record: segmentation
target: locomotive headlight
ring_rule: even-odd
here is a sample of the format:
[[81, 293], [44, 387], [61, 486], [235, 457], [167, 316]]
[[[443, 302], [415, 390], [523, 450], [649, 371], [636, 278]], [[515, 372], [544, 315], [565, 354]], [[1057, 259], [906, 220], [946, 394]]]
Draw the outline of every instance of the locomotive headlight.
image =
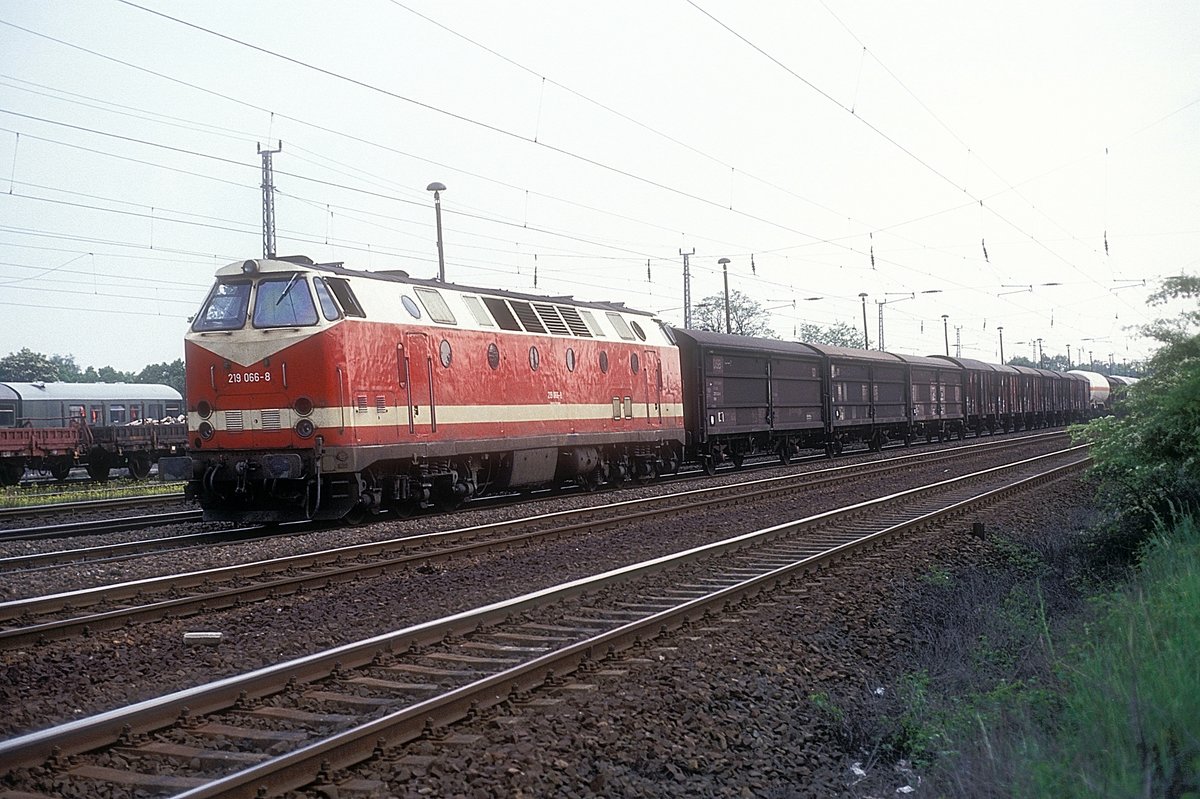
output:
[[308, 416], [313, 412], [314, 406], [312, 401], [310, 398], [302, 396], [296, 399], [293, 405], [294, 410], [301, 416]]
[[210, 417], [213, 409], [210, 403], [205, 400], [201, 400], [197, 406], [197, 412], [200, 417], [206, 419]]
[[198, 432], [201, 438], [206, 441], [211, 439], [214, 434], [214, 428], [209, 422], [205, 421], [200, 424], [198, 428]]
[[315, 431], [315, 426], [311, 420], [307, 419], [301, 419], [296, 424], [294, 429], [297, 435], [303, 438], [308, 438], [312, 436]]
[[243, 274], [251, 275], [258, 272], [258, 263], [254, 260], [245, 260], [242, 266], [242, 270]]

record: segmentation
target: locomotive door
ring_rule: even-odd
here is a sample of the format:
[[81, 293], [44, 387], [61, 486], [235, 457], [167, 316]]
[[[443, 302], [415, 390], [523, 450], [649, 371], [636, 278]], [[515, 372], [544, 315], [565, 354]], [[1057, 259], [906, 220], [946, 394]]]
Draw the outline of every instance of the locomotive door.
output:
[[645, 351], [643, 359], [643, 371], [646, 390], [646, 413], [648, 424], [655, 426], [662, 426], [662, 395], [663, 381], [661, 364], [655, 351]]
[[428, 336], [423, 333], [405, 333], [404, 343], [397, 345], [400, 393], [407, 406], [408, 432], [415, 435], [427, 434], [436, 431], [436, 398], [434, 389], [432, 359]]

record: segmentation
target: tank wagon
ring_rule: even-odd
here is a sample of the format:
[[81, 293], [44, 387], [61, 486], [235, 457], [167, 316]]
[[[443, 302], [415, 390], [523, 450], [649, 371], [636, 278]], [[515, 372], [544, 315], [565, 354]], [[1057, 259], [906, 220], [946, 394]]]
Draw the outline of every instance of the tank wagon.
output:
[[26, 382], [0, 382], [0, 485], [15, 485], [27, 469], [49, 473], [59, 480], [65, 479], [73, 466], [85, 466], [93, 479], [107, 480], [111, 468], [127, 468], [131, 477], [144, 480], [154, 462], [163, 455], [179, 455], [187, 438], [186, 426], [179, 418], [183, 412], [183, 401], [179, 392], [169, 386], [154, 384]]
[[1087, 381], [1079, 376], [951, 358], [893, 354], [680, 329], [618, 303], [586, 302], [417, 279], [398, 271], [364, 272], [296, 257], [240, 261], [218, 270], [214, 286], [186, 335], [189, 450], [187, 456], [160, 460], [160, 473], [189, 479], [188, 490], [212, 520], [276, 522], [312, 518], [359, 518], [384, 508], [404, 512], [428, 505], [451, 507], [483, 493], [572, 484], [591, 489], [608, 482], [650, 479], [689, 460], [711, 473], [724, 463], [739, 467], [748, 456], [769, 454], [786, 463], [806, 449], [834, 455], [856, 444], [878, 450], [888, 443], [1037, 428], [1087, 417]]

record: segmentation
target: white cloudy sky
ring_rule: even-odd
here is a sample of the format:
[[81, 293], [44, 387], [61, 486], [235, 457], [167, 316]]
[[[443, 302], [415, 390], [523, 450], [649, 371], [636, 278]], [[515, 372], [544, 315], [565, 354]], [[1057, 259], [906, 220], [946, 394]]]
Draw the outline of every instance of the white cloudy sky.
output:
[[693, 300], [721, 292], [720, 257], [730, 258], [730, 284], [763, 303], [783, 338], [802, 322], [863, 324], [859, 292], [867, 292], [871, 346], [877, 345], [877, 302], [885, 301], [887, 349], [920, 354], [943, 350], [943, 313], [963, 355], [996, 361], [1002, 325], [1006, 355], [1027, 354], [1039, 337], [1047, 354], [1092, 351], [1096, 359], [1143, 357], [1151, 345], [1126, 329], [1163, 313], [1144, 302], [1163, 276], [1196, 271], [1200, 256], [1200, 5], [1192, 0], [963, 3], [736, 2], [732, 0], [611, 0], [605, 3], [396, 0], [167, 3], [160, 0], [5, 0], [0, 15], [0, 355], [22, 348], [75, 356], [80, 364], [132, 369], [181, 356], [183, 332], [218, 266], [262, 253], [259, 143], [283, 146], [276, 158], [278, 252], [433, 277], [438, 266], [429, 182], [442, 181], [447, 278], [467, 284], [618, 301], [682, 322], [682, 250], [692, 251]]

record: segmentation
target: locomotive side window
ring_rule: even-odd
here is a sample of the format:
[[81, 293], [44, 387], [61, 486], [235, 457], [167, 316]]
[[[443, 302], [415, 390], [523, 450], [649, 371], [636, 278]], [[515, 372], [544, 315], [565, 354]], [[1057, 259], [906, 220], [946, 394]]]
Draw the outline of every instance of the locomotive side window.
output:
[[521, 331], [522, 329], [516, 318], [509, 309], [506, 302], [501, 299], [484, 297], [483, 301], [485, 305], [495, 319], [499, 327], [504, 330], [511, 331]]
[[245, 324], [250, 292], [250, 282], [245, 280], [216, 283], [193, 323], [193, 330], [198, 332], [240, 329]]
[[257, 328], [306, 326], [316, 324], [318, 320], [315, 306], [306, 280], [300, 272], [286, 277], [267, 278], [260, 281], [257, 288], [255, 305], [253, 315], [253, 325]]
[[567, 348], [565, 355], [565, 361], [569, 372], [574, 372], [576, 365], [576, 355], [573, 348]]
[[646, 339], [646, 335], [642, 328], [636, 320], [630, 322], [631, 328], [640, 340], [645, 341]]
[[492, 327], [496, 326], [480, 298], [467, 295], [462, 298], [472, 315], [476, 323], [484, 327]]
[[599, 363], [602, 373], [607, 373], [609, 369], [609, 359], [607, 351], [601, 351], [599, 355]]
[[449, 368], [452, 361], [452, 348], [450, 342], [444, 338], [440, 343], [439, 348], [439, 354], [440, 360], [444, 368]]
[[536, 371], [538, 370], [540, 362], [540, 357], [539, 352], [536, 346], [531, 346], [529, 350], [529, 361], [531, 370]]
[[579, 309], [579, 314], [594, 337], [603, 337], [605, 334], [598, 321], [589, 310], [583, 309]]
[[627, 323], [619, 313], [613, 312], [606, 312], [606, 315], [621, 339], [628, 340], [632, 340], [635, 338]]
[[639, 359], [637, 353], [631, 353], [630, 358], [630, 366], [632, 374], [637, 374], [640, 368], [639, 363]]
[[341, 315], [337, 305], [324, 278], [316, 277], [313, 281], [321, 311], [327, 321], [336, 321]]
[[497, 369], [500, 363], [500, 356], [498, 348], [495, 343], [489, 343], [487, 353], [487, 358], [490, 368], [494, 370]]
[[410, 315], [415, 319], [421, 319], [421, 312], [414, 300], [406, 295], [401, 296], [402, 305]]
[[446, 302], [437, 289], [425, 287], [414, 287], [414, 292], [434, 321], [443, 324], [457, 324], [456, 319]]
[[366, 314], [350, 286], [349, 281], [343, 278], [327, 277], [326, 281], [328, 286], [338, 301], [346, 316], [365, 318]]

